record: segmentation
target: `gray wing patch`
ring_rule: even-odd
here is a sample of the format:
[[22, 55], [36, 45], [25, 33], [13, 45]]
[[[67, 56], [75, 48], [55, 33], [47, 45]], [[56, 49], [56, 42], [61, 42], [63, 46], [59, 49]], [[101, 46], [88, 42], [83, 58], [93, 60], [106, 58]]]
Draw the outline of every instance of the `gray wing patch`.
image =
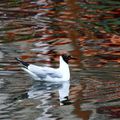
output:
[[49, 76], [53, 78], [61, 78], [62, 76], [63, 75], [59, 75], [54, 73], [48, 73]]

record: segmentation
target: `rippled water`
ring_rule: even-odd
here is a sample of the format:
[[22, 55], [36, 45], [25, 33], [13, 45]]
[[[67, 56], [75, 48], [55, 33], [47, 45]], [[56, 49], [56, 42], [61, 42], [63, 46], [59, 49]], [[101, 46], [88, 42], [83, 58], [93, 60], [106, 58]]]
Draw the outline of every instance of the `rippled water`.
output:
[[[120, 50], [119, 37], [113, 40], [114, 33], [118, 35], [120, 34], [115, 31], [119, 28], [118, 17], [119, 9], [112, 11], [106, 11], [110, 6], [112, 2], [101, 4], [100, 10], [96, 10], [91, 4], [92, 9], [88, 9], [91, 3], [87, 1], [75, 2], [70, 0], [66, 1], [60, 0], [31, 0], [25, 1], [9, 0], [1, 0], [0, 5], [0, 120], [75, 120], [120, 120], [120, 64], [120, 57], [119, 52]], [[70, 65], [71, 75], [70, 84], [69, 82], [57, 83], [41, 82], [35, 81], [27, 74], [21, 70], [21, 65], [16, 62], [14, 58], [19, 57], [28, 62], [43, 66], [58, 67], [58, 55], [62, 52], [67, 52], [81, 59], [77, 61], [71, 61]], [[101, 15], [95, 16], [94, 11], [91, 17], [91, 11], [93, 9]], [[104, 13], [100, 12], [104, 7]], [[68, 96], [69, 97], [64, 100], [64, 96]], [[96, 26], [92, 26], [94, 21]], [[105, 21], [108, 23], [104, 26]], [[111, 28], [107, 27], [111, 24]], [[100, 22], [102, 16], [104, 17]], [[89, 23], [85, 21], [90, 20]], [[116, 2], [117, 5], [120, 2]]]

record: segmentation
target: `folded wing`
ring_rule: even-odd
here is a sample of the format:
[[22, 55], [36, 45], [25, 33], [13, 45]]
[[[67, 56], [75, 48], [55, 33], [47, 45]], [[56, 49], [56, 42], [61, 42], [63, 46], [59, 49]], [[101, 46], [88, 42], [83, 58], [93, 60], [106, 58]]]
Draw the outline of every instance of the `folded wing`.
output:
[[56, 69], [48, 67], [42, 67], [31, 64], [28, 66], [28, 70], [29, 70], [41, 78], [44, 78], [48, 76], [54, 78], [61, 78], [62, 76], [59, 70], [60, 69]]

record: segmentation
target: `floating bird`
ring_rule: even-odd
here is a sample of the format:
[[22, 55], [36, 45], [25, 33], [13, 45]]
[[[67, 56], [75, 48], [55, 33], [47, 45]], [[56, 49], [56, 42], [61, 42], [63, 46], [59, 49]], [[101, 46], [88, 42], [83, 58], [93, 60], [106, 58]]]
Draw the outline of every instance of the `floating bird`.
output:
[[58, 68], [44, 67], [31, 64], [27, 63], [28, 62], [23, 61], [19, 58], [14, 58], [23, 65], [24, 65], [24, 68], [21, 68], [28, 73], [36, 80], [41, 80], [53, 82], [68, 81], [70, 80], [70, 72], [68, 63], [70, 59], [75, 59], [75, 58], [69, 55], [64, 54], [60, 56], [59, 61], [59, 66]]

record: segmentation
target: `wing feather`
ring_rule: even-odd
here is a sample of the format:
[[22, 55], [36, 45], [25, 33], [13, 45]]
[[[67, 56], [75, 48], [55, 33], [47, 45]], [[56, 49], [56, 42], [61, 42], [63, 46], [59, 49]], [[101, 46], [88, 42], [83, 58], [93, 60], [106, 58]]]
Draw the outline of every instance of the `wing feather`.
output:
[[59, 78], [63, 76], [61, 75], [59, 70], [57, 69], [52, 68], [48, 67], [42, 67], [31, 64], [28, 66], [28, 68], [29, 70], [34, 73], [40, 77], [44, 78], [49, 75], [51, 77], [55, 78], [55, 77]]

